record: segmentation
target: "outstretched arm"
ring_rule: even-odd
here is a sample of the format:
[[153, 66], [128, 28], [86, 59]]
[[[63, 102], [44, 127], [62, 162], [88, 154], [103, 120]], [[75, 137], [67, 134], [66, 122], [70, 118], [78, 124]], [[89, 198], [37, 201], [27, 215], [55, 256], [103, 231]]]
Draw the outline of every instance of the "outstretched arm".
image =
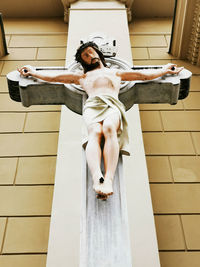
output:
[[82, 78], [84, 78], [84, 74], [80, 74], [68, 73], [59, 75], [51, 76], [43, 75], [39, 73], [32, 68], [28, 67], [23, 67], [20, 69], [18, 68], [19, 73], [25, 77], [31, 76], [48, 82], [53, 82], [68, 83], [72, 83], [79, 84], [79, 80]]
[[151, 73], [149, 73], [146, 71], [145, 70], [141, 71], [129, 71], [131, 72], [124, 71], [120, 71], [115, 74], [120, 77], [121, 77], [122, 81], [126, 81], [141, 80], [152, 80], [160, 77], [167, 74], [177, 74], [184, 69], [182, 68], [184, 67], [178, 68], [177, 69], [177, 65], [173, 64], [166, 64], [162, 69], [151, 71]]

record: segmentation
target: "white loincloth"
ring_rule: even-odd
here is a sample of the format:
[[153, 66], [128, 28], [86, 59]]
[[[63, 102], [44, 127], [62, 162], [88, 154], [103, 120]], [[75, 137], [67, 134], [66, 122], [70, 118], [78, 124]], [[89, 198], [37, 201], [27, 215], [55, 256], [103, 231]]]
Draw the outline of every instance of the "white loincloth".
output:
[[[125, 108], [123, 104], [116, 98], [110, 95], [98, 95], [93, 97], [89, 97], [86, 101], [83, 110], [83, 118], [85, 123], [87, 127], [93, 123], [101, 122], [101, 121], [105, 120], [105, 118], [112, 114], [116, 112], [119, 114], [120, 121], [120, 125], [119, 129], [117, 133], [120, 150], [121, 153], [125, 155], [130, 155], [129, 148], [128, 143], [129, 145], [128, 130], [128, 125], [125, 114]], [[83, 141], [82, 144], [84, 148], [86, 147], [88, 140], [88, 134], [84, 133]]]

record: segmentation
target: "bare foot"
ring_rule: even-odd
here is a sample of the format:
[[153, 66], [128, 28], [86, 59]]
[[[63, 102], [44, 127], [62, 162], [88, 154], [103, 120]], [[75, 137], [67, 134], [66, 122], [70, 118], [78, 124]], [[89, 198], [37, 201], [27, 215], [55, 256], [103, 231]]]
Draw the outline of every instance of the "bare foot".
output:
[[97, 198], [103, 200], [107, 200], [108, 196], [113, 194], [113, 180], [109, 178], [104, 179], [102, 176], [101, 178], [95, 179], [93, 179], [93, 188], [94, 190], [97, 194]]
[[101, 186], [101, 192], [100, 194], [108, 196], [113, 194], [113, 180], [109, 178], [105, 178], [104, 181], [104, 182]]
[[102, 196], [101, 191], [102, 183], [104, 182], [104, 178], [102, 177], [98, 178], [100, 177], [96, 178], [93, 178], [93, 187], [94, 191], [98, 194], [101, 194]]

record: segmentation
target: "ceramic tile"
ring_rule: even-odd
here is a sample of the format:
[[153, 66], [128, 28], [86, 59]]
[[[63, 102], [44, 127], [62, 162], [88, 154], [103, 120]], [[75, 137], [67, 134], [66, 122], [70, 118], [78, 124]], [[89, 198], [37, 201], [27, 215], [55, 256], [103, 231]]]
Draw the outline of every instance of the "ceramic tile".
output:
[[40, 215], [51, 215], [51, 209], [53, 193], [53, 186], [0, 186], [0, 216], [7, 216]]
[[183, 103], [186, 110], [196, 109], [196, 110], [198, 109], [199, 111], [200, 107], [200, 92], [190, 92], [187, 98], [183, 100]]
[[166, 39], [165, 39], [164, 35], [130, 35], [131, 46], [134, 47], [166, 47], [167, 45]]
[[193, 146], [191, 137], [189, 133], [185, 133], [181, 132], [180, 133], [176, 132], [171, 132], [169, 133], [143, 133], [143, 137], [144, 141], [145, 151], [147, 155], [194, 155], [195, 153]]
[[194, 156], [174, 156], [176, 157], [172, 156], [174, 157], [170, 157], [170, 162], [171, 162], [174, 180], [176, 182], [200, 182], [200, 174], [199, 176], [200, 170], [200, 157]]
[[36, 17], [34, 18], [4, 18], [4, 25], [5, 31], [7, 34], [12, 33], [26, 33], [30, 34], [35, 33], [45, 33], [45, 34], [54, 32], [67, 32], [68, 28], [67, 24], [63, 22], [63, 17], [40, 18]]
[[170, 18], [134, 18], [134, 21], [129, 24], [129, 29], [130, 33], [151, 33], [153, 32], [158, 33], [162, 33], [164, 32], [170, 34], [171, 32], [172, 19]]
[[139, 107], [140, 110], [182, 110], [184, 109], [183, 102], [181, 101], [177, 101], [179, 102], [175, 105], [165, 104], [140, 104]]
[[4, 234], [6, 225], [6, 218], [0, 218], [0, 247], [2, 247]]
[[24, 157], [20, 157], [19, 160], [18, 168], [16, 178], [16, 184], [50, 184], [54, 183], [56, 163], [56, 157]]
[[199, 204], [200, 200], [200, 184], [151, 184], [151, 193], [154, 212], [157, 213], [161, 214], [166, 213], [200, 213], [200, 208]]
[[134, 64], [133, 65], [137, 66], [137, 65], [141, 66], [142, 65], [146, 66], [147, 65], [157, 65], [155, 66], [159, 65], [163, 65], [167, 64], [171, 62], [171, 60], [167, 59], [166, 60], [160, 59], [150, 59], [146, 60], [134, 60]]
[[163, 215], [159, 216], [155, 216], [156, 232], [157, 232], [158, 246], [159, 250], [178, 250], [183, 249], [185, 248], [184, 243], [183, 235], [180, 222], [179, 216], [173, 215]]
[[172, 182], [172, 176], [170, 171], [170, 167], [168, 159], [168, 157], [164, 156], [161, 157], [157, 156], [147, 156], [146, 158], [149, 177], [150, 182]]
[[0, 255], [0, 266], [7, 267], [28, 267], [26, 266], [33, 267], [45, 267], [46, 265], [46, 255]]
[[133, 60], [135, 60], [142, 59], [142, 60], [150, 58], [149, 57], [148, 52], [146, 48], [132, 48], [131, 51], [132, 49], [132, 54]]
[[50, 219], [43, 217], [24, 217], [20, 218], [9, 218], [8, 221], [6, 236], [4, 245], [3, 249], [3, 253], [46, 253], [48, 244], [49, 227]]
[[200, 154], [200, 132], [193, 132], [192, 135], [194, 141], [194, 145], [196, 150], [199, 156]]
[[9, 55], [7, 55], [1, 58], [1, 60], [34, 60], [36, 56], [36, 50], [37, 52], [36, 48], [10, 48], [8, 49]]
[[142, 131], [162, 131], [162, 126], [160, 116], [158, 111], [140, 111], [140, 115], [141, 121]]
[[40, 48], [38, 49], [37, 60], [64, 60], [66, 57], [66, 48], [58, 48], [52, 47], [54, 48]]
[[[19, 67], [23, 67], [24, 65], [39, 66], [44, 66], [42, 67], [49, 66], [65, 66], [65, 60], [59, 60], [51, 61], [53, 60], [45, 61], [32, 61], [28, 60], [30, 61], [6, 61], [4, 64], [1, 75], [6, 75], [10, 72], [15, 70]], [[1, 61], [0, 64], [1, 66]]]
[[150, 56], [150, 59], [167, 59], [169, 60], [175, 58], [170, 54], [168, 53], [169, 49], [168, 48], [164, 48], [160, 47], [161, 48], [148, 48]]
[[13, 184], [15, 176], [16, 169], [17, 163], [17, 158], [0, 158], [0, 183], [1, 185], [6, 184]]
[[55, 131], [59, 131], [60, 119], [60, 112], [42, 112], [38, 113], [38, 112], [36, 113], [28, 113], [25, 126], [25, 132], [36, 132]]
[[183, 226], [186, 241], [187, 249], [191, 250], [195, 250], [200, 249], [200, 227], [199, 229], [200, 221], [200, 215], [181, 215]]
[[21, 132], [23, 131], [23, 127], [25, 118], [25, 113], [0, 113], [0, 133], [13, 132]]
[[0, 77], [0, 93], [8, 93], [8, 88], [7, 81], [6, 77]]
[[194, 74], [191, 78], [190, 91], [200, 91], [200, 76], [198, 75], [199, 76], [194, 76]]
[[179, 252], [174, 251], [170, 252], [159, 252], [161, 264], [162, 267], [190, 267], [188, 266], [195, 267], [199, 267], [200, 257], [200, 252], [195, 252], [181, 251]]
[[12, 37], [9, 46], [12, 47], [55, 47], [66, 46], [67, 42], [67, 34], [61, 34], [59, 35], [12, 35]]
[[21, 102], [17, 102], [12, 100], [9, 96], [8, 94], [0, 94], [0, 112], [21, 112], [36, 111], [60, 111], [61, 107], [60, 105], [33, 105], [29, 107], [23, 107]]
[[164, 125], [164, 131], [200, 131], [200, 123], [199, 119], [200, 117], [200, 111], [162, 111], [161, 113], [163, 125]]
[[0, 144], [1, 142], [0, 151], [0, 156], [8, 157], [11, 156], [35, 156], [44, 155], [56, 155], [57, 151], [58, 134], [56, 133], [28, 133], [26, 134], [6, 134], [0, 135]]

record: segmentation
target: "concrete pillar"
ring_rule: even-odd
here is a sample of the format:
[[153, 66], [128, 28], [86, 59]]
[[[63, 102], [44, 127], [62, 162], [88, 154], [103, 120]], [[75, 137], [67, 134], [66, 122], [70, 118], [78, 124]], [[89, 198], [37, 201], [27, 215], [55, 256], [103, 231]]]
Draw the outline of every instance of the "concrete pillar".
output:
[[189, 60], [193, 64], [200, 65], [200, 25], [199, 21], [200, 13], [200, 0], [176, 0], [176, 10], [174, 20], [173, 32], [172, 37], [170, 52], [172, 55], [176, 56], [180, 59], [185, 59]]

